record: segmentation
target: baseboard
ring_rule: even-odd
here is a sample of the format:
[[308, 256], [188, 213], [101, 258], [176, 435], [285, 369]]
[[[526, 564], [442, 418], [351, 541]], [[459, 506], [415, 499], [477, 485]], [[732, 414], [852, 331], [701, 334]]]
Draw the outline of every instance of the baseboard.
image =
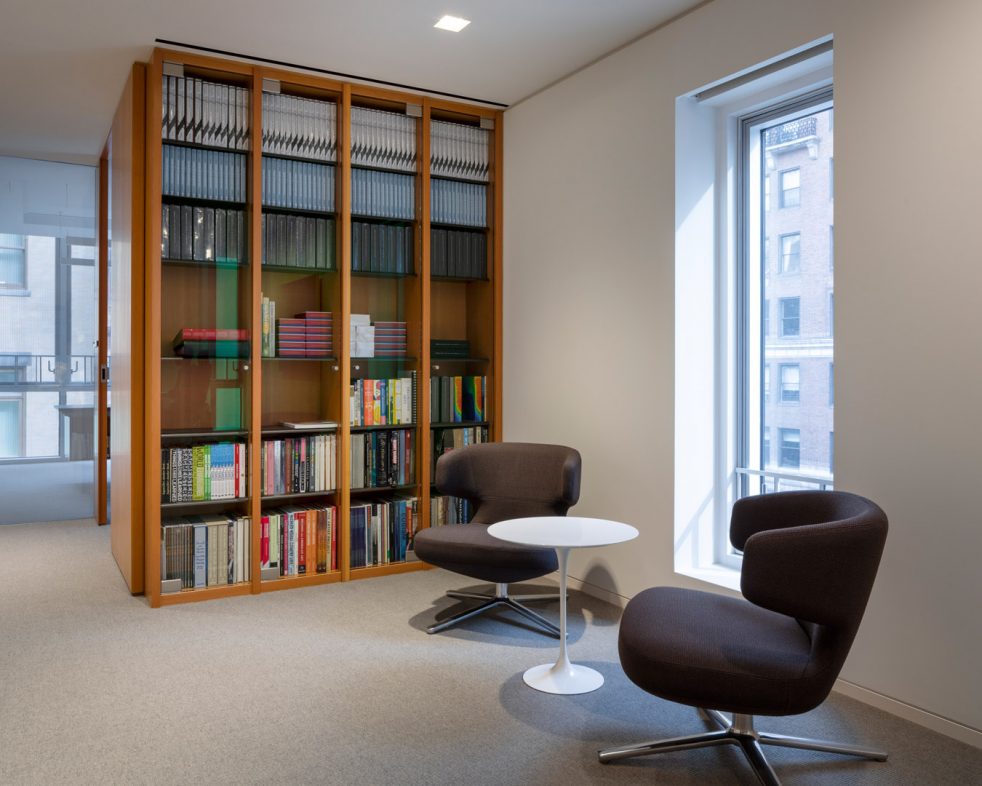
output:
[[846, 681], [839, 678], [833, 688], [834, 691], [912, 722], [982, 750], [982, 731], [973, 728], [920, 708]]
[[[836, 683], [833, 690], [839, 693], [977, 748], [982, 749], [982, 731], [973, 728], [871, 690], [840, 679]], [[571, 576], [567, 579], [569, 588], [574, 589], [623, 609], [629, 599], [598, 585]], [[558, 577], [554, 573], [550, 578], [558, 583]]]

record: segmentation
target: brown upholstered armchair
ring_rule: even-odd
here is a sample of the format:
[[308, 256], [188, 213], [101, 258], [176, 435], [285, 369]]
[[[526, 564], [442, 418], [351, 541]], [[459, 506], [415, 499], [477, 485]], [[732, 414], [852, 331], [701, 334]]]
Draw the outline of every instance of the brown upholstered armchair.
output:
[[[754, 715], [781, 716], [803, 713], [820, 705], [828, 695], [849, 652], [868, 602], [889, 528], [884, 512], [870, 500], [844, 492], [803, 491], [779, 493], [742, 499], [732, 508], [730, 542], [744, 553], [740, 588], [746, 600], [687, 589], [660, 587], [642, 591], [626, 605], [619, 632], [619, 656], [626, 675], [640, 688], [661, 698], [696, 707], [718, 729], [706, 733], [603, 750], [598, 755], [603, 764], [624, 758], [723, 744], [739, 745], [764, 786], [780, 786], [776, 775], [765, 758], [760, 745], [773, 745], [886, 760], [888, 754], [852, 746], [756, 731]], [[731, 721], [721, 711], [732, 713]]]
[[436, 633], [498, 606], [508, 607], [558, 639], [559, 630], [554, 624], [525, 606], [521, 601], [558, 599], [558, 595], [509, 596], [508, 584], [541, 577], [557, 570], [557, 559], [554, 549], [527, 547], [493, 538], [486, 530], [490, 524], [511, 518], [564, 515], [579, 498], [581, 460], [578, 451], [564, 446], [523, 443], [487, 443], [460, 448], [441, 456], [437, 463], [435, 483], [439, 493], [469, 499], [476, 507], [471, 523], [427, 528], [417, 534], [414, 543], [416, 555], [422, 560], [462, 575], [495, 584], [495, 593], [489, 594], [449, 591], [448, 596], [458, 599], [482, 601], [479, 605], [429, 627], [427, 632]]

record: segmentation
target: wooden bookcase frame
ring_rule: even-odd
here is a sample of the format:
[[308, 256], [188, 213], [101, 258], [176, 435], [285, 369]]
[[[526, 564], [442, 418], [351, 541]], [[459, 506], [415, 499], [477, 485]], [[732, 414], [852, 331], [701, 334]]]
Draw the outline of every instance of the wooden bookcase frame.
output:
[[[396, 563], [352, 569], [350, 562], [350, 426], [347, 398], [352, 372], [348, 331], [352, 311], [350, 118], [352, 106], [421, 106], [417, 135], [415, 276], [404, 279], [407, 321], [418, 323], [418, 334], [410, 333], [418, 341], [415, 493], [420, 527], [430, 525], [431, 435], [429, 420], [433, 288], [439, 285], [441, 298], [456, 297], [478, 302], [480, 326], [467, 328], [479, 331], [484, 345], [491, 348], [484, 372], [488, 377], [489, 439], [500, 440], [502, 432], [502, 112], [482, 106], [443, 100], [403, 91], [326, 79], [308, 74], [180, 51], [156, 49], [147, 67], [135, 66], [124, 98], [132, 105], [145, 102], [145, 124], [114, 125], [114, 133], [133, 133], [132, 148], [145, 152], [145, 166], [113, 178], [128, 177], [143, 209], [141, 232], [132, 232], [134, 260], [143, 259], [143, 314], [133, 310], [133, 339], [141, 344], [142, 354], [134, 347], [134, 368], [143, 369], [143, 380], [134, 380], [130, 393], [141, 400], [143, 423], [131, 436], [130, 448], [140, 459], [112, 478], [114, 497], [143, 501], [143, 516], [117, 522], [116, 527], [130, 527], [131, 536], [113, 553], [122, 566], [130, 548], [129, 563], [139, 566], [139, 550], [143, 550], [142, 575], [125, 576], [132, 592], [144, 591], [153, 607], [407, 572], [426, 568], [425, 562]], [[241, 367], [248, 372], [248, 406], [243, 408], [249, 455], [249, 499], [238, 507], [251, 518], [251, 579], [245, 583], [162, 594], [160, 570], [161, 374], [162, 318], [161, 203], [162, 128], [161, 88], [164, 62], [181, 64], [190, 73], [247, 86], [252, 93], [246, 205], [250, 237], [247, 268], [242, 271], [249, 312], [247, 326], [252, 329], [251, 356]], [[295, 91], [337, 99], [338, 151], [336, 166], [336, 258], [340, 308], [334, 315], [334, 344], [337, 363], [321, 372], [322, 396], [334, 374], [334, 404], [326, 405], [337, 414], [337, 489], [339, 570], [263, 581], [258, 563], [262, 502], [258, 455], [262, 439], [263, 376], [277, 367], [263, 361], [256, 329], [261, 325], [261, 241], [262, 91], [264, 80], [275, 80]], [[489, 282], [432, 282], [430, 272], [430, 116], [476, 122], [492, 120], [487, 240]]]

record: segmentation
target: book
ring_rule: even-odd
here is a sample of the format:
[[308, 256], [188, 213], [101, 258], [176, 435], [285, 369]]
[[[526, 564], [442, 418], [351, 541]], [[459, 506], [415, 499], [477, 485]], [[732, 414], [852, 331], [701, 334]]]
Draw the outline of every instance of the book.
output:
[[326, 420], [322, 421], [293, 422], [285, 421], [281, 421], [280, 424], [282, 427], [300, 430], [310, 430], [333, 429], [338, 427], [338, 423], [334, 421]]
[[250, 341], [200, 340], [189, 341], [185, 340], [174, 345], [175, 356], [189, 358], [248, 358], [250, 354]]

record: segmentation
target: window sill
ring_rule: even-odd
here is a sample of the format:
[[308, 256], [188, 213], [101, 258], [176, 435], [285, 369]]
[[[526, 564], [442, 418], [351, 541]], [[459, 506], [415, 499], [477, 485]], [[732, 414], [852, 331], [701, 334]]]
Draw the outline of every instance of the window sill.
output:
[[30, 297], [32, 292], [28, 289], [6, 289], [0, 288], [0, 296], [17, 297]]
[[740, 593], [740, 570], [719, 564], [715, 564], [711, 566], [703, 567], [682, 566], [676, 565], [675, 571], [678, 574]]

